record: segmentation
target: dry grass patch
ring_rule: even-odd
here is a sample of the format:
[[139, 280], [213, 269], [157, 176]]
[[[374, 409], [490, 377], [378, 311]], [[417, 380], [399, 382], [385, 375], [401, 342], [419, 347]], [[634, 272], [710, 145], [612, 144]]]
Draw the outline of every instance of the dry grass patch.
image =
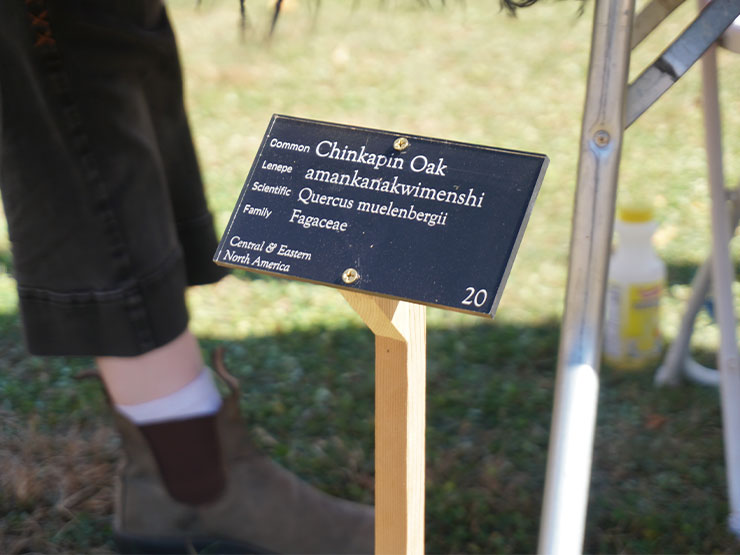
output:
[[4, 413], [0, 443], [0, 515], [0, 553], [9, 554], [34, 552], [41, 553], [61, 553], [84, 550], [88, 552], [105, 553], [112, 551], [107, 538], [113, 499], [112, 488], [118, 444], [112, 429], [103, 424], [89, 431], [73, 428], [57, 432], [42, 429], [37, 417], [23, 424], [11, 415]]

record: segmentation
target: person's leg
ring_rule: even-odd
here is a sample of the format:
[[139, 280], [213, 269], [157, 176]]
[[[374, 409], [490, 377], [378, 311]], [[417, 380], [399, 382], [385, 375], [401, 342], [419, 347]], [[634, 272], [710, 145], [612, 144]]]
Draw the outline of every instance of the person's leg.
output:
[[134, 405], [146, 403], [168, 396], [182, 389], [195, 380], [203, 373], [204, 365], [197, 339], [187, 330], [174, 340], [161, 347], [135, 357], [97, 357], [96, 362], [107, 390], [113, 402], [117, 405]]
[[[116, 420], [123, 439], [124, 461], [119, 479], [115, 528], [118, 545], [126, 552], [177, 552], [189, 549], [231, 552], [370, 553], [373, 549], [374, 516], [371, 508], [331, 497], [306, 484], [259, 453], [244, 430], [239, 411], [239, 394], [235, 379], [227, 373], [220, 354], [214, 358], [214, 367], [230, 393], [222, 404], [209, 369], [204, 369], [196, 338], [187, 331], [169, 344], [137, 357], [98, 357], [98, 364], [118, 413]], [[164, 370], [165, 379], [160, 381], [150, 376]], [[148, 385], [158, 392], [159, 397], [147, 392]]]
[[[14, 268], [27, 346], [36, 355], [84, 355], [98, 357], [109, 391], [121, 410], [114, 415], [122, 438], [124, 459], [117, 484], [115, 534], [127, 546], [151, 551], [156, 547], [183, 550], [221, 540], [243, 552], [250, 545], [261, 551], [308, 552], [367, 552], [372, 550], [373, 510], [323, 495], [256, 452], [244, 431], [234, 379], [225, 378], [231, 393], [216, 412], [194, 415], [172, 414], [172, 405], [182, 406], [182, 399], [202, 398], [201, 375], [191, 380], [202, 360], [187, 326], [185, 286], [216, 281], [225, 272], [210, 261], [216, 244], [184, 112], [176, 47], [162, 4], [153, 0], [3, 0], [0, 4], [0, 104], [1, 142], [0, 182], [14, 255]], [[139, 422], [143, 404], [147, 411], [155, 404], [156, 420]], [[161, 420], [162, 405], [170, 415]]]
[[156, 460], [160, 473], [170, 495], [183, 503], [200, 504], [215, 500], [222, 495], [226, 481], [216, 425], [216, 414], [221, 407], [221, 398], [210, 372], [204, 365], [197, 339], [187, 329], [174, 340], [145, 354], [132, 357], [98, 357], [96, 361], [105, 386], [116, 411], [139, 428]]

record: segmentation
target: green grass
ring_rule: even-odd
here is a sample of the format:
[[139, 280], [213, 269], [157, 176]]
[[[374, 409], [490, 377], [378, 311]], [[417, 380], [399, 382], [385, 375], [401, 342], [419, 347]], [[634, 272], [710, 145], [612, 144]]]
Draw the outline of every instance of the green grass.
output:
[[[224, 228], [271, 115], [278, 113], [544, 153], [552, 160], [494, 322], [431, 308], [428, 312], [427, 544], [428, 552], [524, 553], [536, 550], [564, 290], [581, 114], [591, 26], [590, 4], [578, 18], [578, 2], [549, 2], [521, 11], [515, 20], [499, 11], [496, 1], [436, 2], [424, 10], [417, 1], [359, 2], [324, 1], [317, 15], [305, 0], [283, 15], [272, 42], [265, 41], [270, 16], [266, 2], [246, 2], [251, 25], [240, 42], [236, 2], [182, 0], [169, 3], [186, 74], [187, 99], [210, 202], [220, 229]], [[189, 292], [192, 326], [206, 349], [225, 344], [228, 364], [242, 382], [244, 411], [264, 449], [311, 482], [335, 494], [371, 503], [373, 483], [373, 337], [337, 292], [330, 288], [237, 273], [218, 284]], [[111, 480], [116, 448], [100, 387], [74, 376], [90, 367], [90, 360], [29, 358], [23, 348], [5, 227], [0, 230], [0, 398], [0, 468], [0, 552], [85, 552], [110, 550]], [[727, 507], [718, 392], [693, 385], [655, 389], [651, 370], [626, 374], [603, 368], [586, 541], [588, 552], [740, 552], [725, 528]], [[662, 309], [662, 327], [669, 340], [675, 333], [694, 269], [708, 254], [709, 205], [706, 190], [698, 71], [694, 69], [628, 131], [623, 151], [619, 194], [654, 200], [660, 228], [655, 241], [669, 268], [669, 287]], [[740, 176], [740, 59], [721, 52], [727, 179], [733, 184]], [[685, 25], [695, 7], [683, 6], [634, 56], [633, 75]], [[715, 327], [703, 317], [694, 340], [695, 354], [710, 363], [718, 341]], [[82, 475], [97, 486], [88, 492], [79, 482]], [[71, 490], [85, 494], [70, 501]]]

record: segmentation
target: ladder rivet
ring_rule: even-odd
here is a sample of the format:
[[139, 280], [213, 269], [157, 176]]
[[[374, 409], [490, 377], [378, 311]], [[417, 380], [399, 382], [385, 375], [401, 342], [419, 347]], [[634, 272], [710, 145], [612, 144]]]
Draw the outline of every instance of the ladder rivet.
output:
[[595, 133], [594, 137], [594, 141], [598, 147], [606, 147], [609, 143], [611, 138], [608, 132], [604, 130], [600, 130]]

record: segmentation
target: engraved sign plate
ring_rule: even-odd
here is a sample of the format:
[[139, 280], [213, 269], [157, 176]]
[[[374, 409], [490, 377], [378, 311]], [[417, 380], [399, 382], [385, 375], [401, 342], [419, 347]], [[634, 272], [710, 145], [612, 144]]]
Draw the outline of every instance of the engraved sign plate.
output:
[[375, 294], [485, 316], [493, 316], [548, 163], [547, 156], [423, 137], [275, 115], [270, 123], [214, 258], [217, 264]]

